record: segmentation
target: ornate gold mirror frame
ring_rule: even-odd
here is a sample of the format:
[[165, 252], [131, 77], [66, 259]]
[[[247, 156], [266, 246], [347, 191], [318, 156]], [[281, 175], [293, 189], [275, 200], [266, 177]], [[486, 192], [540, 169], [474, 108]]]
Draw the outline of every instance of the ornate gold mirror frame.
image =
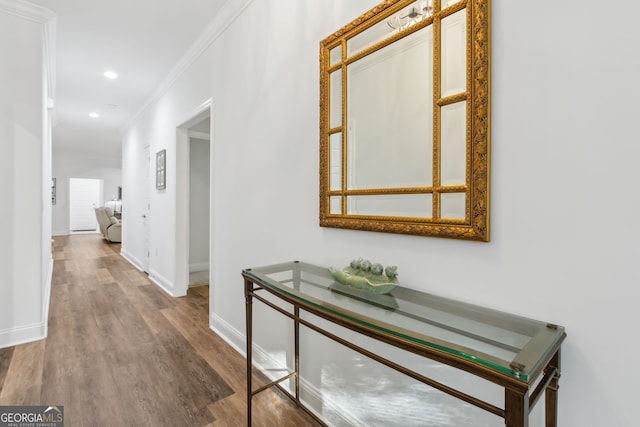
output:
[[490, 90], [490, 27], [489, 0], [386, 0], [321, 42], [320, 49], [320, 226], [485, 241], [489, 240]]

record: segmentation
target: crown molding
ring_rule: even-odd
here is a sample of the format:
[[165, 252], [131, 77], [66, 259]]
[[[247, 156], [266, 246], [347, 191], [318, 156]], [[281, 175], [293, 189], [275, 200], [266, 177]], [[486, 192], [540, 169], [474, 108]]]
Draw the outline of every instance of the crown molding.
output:
[[23, 0], [0, 0], [0, 12], [12, 15], [35, 22], [47, 24], [50, 20], [55, 19], [55, 13], [48, 9], [28, 2]]
[[227, 0], [193, 45], [185, 53], [142, 106], [121, 129], [124, 134], [133, 124], [138, 117], [151, 105], [163, 96], [185, 72], [207, 49], [211, 44], [217, 40], [254, 0]]

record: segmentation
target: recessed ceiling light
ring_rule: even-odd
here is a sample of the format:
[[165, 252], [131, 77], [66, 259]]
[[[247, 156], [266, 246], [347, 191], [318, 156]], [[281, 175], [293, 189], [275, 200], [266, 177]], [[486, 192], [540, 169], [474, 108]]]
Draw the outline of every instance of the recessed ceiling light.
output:
[[117, 79], [118, 76], [115, 72], [111, 71], [105, 71], [104, 74], [105, 77], [109, 79]]
[[90, 115], [89, 116], [92, 118], [98, 118], [101, 116], [98, 113], [92, 112], [88, 114]]

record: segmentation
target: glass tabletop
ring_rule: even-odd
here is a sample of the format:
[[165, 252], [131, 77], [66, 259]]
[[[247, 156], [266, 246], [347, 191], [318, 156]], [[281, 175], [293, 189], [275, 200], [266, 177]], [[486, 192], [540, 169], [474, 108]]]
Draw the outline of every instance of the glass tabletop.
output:
[[527, 382], [538, 372], [547, 355], [563, 340], [565, 335], [563, 327], [421, 292], [399, 286], [387, 294], [381, 295], [341, 284], [335, 281], [327, 268], [301, 262], [291, 262], [243, 270], [243, 274], [259, 284], [321, 310], [412, 342], [462, 357]]

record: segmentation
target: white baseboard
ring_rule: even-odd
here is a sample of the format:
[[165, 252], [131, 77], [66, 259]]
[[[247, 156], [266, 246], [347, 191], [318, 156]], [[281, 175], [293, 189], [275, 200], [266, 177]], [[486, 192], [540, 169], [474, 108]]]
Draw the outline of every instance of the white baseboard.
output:
[[241, 355], [246, 358], [246, 336], [236, 329], [222, 318], [213, 313], [210, 313], [210, 329], [213, 331], [232, 347]]
[[40, 340], [46, 338], [46, 333], [47, 327], [46, 322], [41, 322], [36, 324], [0, 331], [0, 348], [10, 347], [31, 342]]
[[47, 277], [45, 285], [44, 300], [42, 318], [44, 325], [44, 337], [48, 337], [48, 318], [50, 303], [51, 292], [53, 272], [54, 263], [51, 255], [49, 262]]
[[[186, 295], [186, 291], [179, 294], [174, 291], [174, 287], [172, 282], [163, 276], [153, 269], [149, 269], [148, 275], [149, 279], [164, 291], [164, 292], [173, 297], [181, 297]], [[142, 266], [143, 265], [141, 261], [130, 253], [125, 250], [121, 250], [120, 255], [126, 260], [140, 271], [144, 272], [145, 271]]]
[[144, 272], [143, 265], [141, 261], [131, 254], [125, 250], [121, 250], [120, 255], [131, 264], [140, 271]]
[[69, 231], [67, 230], [57, 230], [52, 232], [52, 236], [64, 236], [69, 235]]
[[[301, 377], [300, 384], [300, 391], [306, 398], [306, 406], [317, 416], [322, 419], [321, 414], [317, 413], [314, 408], [322, 407], [327, 409], [332, 415], [333, 420], [339, 419], [336, 425], [365, 426], [360, 421], [346, 411], [336, 403], [323, 397], [321, 390]], [[214, 332], [232, 347], [241, 355], [246, 358], [246, 336], [223, 319], [212, 312], [210, 315], [210, 329]], [[254, 355], [253, 360], [256, 367], [260, 370], [260, 365], [254, 361], [257, 359], [268, 361], [268, 365], [276, 367], [279, 363], [269, 355], [270, 354], [254, 343], [253, 349]]]
[[191, 273], [209, 270], [209, 265], [208, 261], [203, 263], [194, 263], [189, 265], [189, 272]]
[[154, 282], [158, 286], [169, 295], [173, 297], [181, 297], [186, 295], [186, 291], [179, 294], [175, 292], [174, 287], [171, 281], [164, 277], [156, 271], [154, 269], [150, 269], [149, 274], [149, 279]]
[[0, 331], [0, 348], [10, 347], [31, 342], [40, 340], [46, 338], [48, 333], [48, 319], [50, 300], [53, 271], [53, 257], [50, 257], [47, 269], [47, 274], [44, 285], [43, 303], [41, 317], [42, 321], [39, 323]]

